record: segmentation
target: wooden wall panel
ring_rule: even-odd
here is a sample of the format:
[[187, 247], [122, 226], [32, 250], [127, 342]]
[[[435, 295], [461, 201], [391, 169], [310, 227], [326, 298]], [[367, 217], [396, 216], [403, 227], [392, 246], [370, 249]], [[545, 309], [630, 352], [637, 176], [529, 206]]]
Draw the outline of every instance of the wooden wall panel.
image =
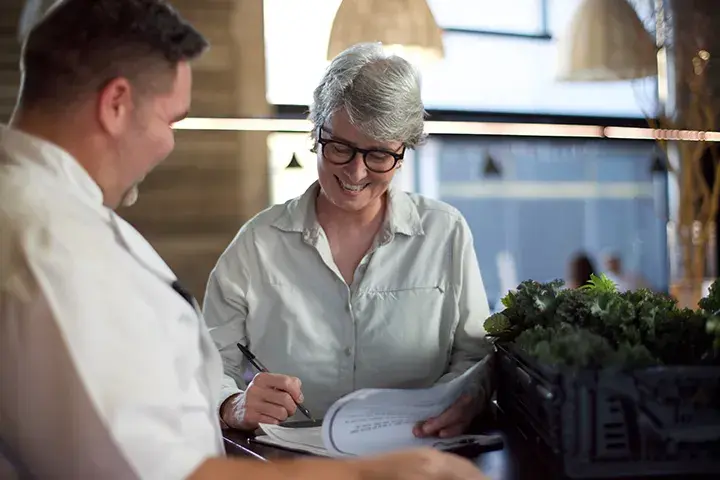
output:
[[20, 0], [0, 0], [0, 123], [7, 123], [12, 113], [16, 100], [20, 79], [19, 67], [20, 49], [20, 44], [17, 37], [17, 28], [22, 7], [24, 2]]
[[[269, 201], [267, 134], [262, 132], [176, 131], [176, 151], [149, 176], [141, 187], [138, 203], [133, 207], [121, 210], [121, 214], [145, 235], [195, 296], [202, 299], [208, 275], [220, 255], [245, 221], [266, 207]], [[173, 3], [183, 15], [203, 32], [213, 44], [210, 51], [194, 65], [193, 103], [191, 117], [264, 117], [271, 113], [265, 98], [265, 69], [262, 0], [178, 0]]]

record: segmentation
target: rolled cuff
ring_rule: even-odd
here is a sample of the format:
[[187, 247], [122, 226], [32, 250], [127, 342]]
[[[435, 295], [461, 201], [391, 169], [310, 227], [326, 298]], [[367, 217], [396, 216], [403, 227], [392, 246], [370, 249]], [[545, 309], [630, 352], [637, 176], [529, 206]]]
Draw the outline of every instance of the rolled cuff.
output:
[[220, 398], [217, 407], [217, 412], [221, 427], [225, 429], [231, 428], [223, 421], [221, 414], [221, 410], [224, 403], [232, 396], [239, 394], [237, 399], [233, 401], [236, 404], [232, 406], [232, 410], [235, 415], [240, 417], [237, 421], [241, 421], [245, 413], [245, 396], [244, 391], [236, 387], [222, 387], [220, 394]]

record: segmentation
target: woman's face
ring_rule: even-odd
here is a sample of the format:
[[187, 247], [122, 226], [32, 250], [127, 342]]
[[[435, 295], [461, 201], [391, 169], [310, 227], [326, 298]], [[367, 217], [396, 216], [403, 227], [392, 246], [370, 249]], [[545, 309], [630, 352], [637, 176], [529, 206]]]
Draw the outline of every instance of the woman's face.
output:
[[[318, 170], [319, 183], [326, 198], [337, 207], [348, 212], [359, 212], [378, 201], [387, 190], [402, 160], [397, 160], [393, 155], [400, 157], [405, 150], [401, 142], [380, 142], [366, 136], [351, 124], [345, 111], [341, 110], [332, 115], [330, 122], [321, 129], [317, 146]], [[348, 163], [338, 165], [352, 155], [352, 147], [371, 151], [367, 155], [367, 166], [361, 152], [357, 152]], [[378, 174], [377, 170], [389, 170]]]

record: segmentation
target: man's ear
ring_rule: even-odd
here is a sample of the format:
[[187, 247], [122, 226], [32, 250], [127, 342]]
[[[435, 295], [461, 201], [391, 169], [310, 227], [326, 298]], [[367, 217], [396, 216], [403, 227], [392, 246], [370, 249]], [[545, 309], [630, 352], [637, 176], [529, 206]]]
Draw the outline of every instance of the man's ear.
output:
[[98, 119], [103, 129], [109, 134], [114, 137], [122, 135], [128, 127], [133, 110], [135, 106], [133, 102], [133, 90], [131, 84], [127, 79], [121, 77], [112, 80], [100, 91], [97, 108]]

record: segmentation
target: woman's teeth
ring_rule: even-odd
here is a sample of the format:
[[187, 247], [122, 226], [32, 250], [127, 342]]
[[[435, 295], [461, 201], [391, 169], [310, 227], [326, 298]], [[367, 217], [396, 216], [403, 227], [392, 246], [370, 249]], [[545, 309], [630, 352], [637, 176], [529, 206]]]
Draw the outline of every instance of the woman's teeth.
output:
[[364, 189], [368, 184], [361, 184], [357, 185], [353, 184], [348, 184], [343, 182], [339, 180], [339, 182], [342, 188], [349, 191], [358, 192]]

